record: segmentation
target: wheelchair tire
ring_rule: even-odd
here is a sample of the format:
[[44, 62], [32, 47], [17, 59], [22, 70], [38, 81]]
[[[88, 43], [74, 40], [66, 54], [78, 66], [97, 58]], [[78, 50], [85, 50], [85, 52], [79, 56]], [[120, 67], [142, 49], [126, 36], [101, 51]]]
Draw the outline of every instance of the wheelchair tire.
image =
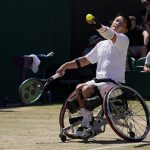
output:
[[115, 133], [123, 139], [130, 142], [139, 142], [143, 140], [147, 135], [149, 131], [150, 127], [150, 123], [149, 112], [148, 108], [144, 100], [140, 94], [138, 92], [131, 88], [126, 86], [120, 85], [115, 87], [114, 87], [106, 94], [103, 105], [106, 118], [109, 124]]

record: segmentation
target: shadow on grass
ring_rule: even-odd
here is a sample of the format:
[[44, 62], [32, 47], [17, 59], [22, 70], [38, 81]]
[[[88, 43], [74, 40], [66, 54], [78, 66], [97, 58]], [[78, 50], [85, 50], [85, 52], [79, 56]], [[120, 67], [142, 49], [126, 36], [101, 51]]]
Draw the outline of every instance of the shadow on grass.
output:
[[142, 143], [135, 146], [133, 147], [138, 148], [143, 147], [150, 146], [150, 141], [143, 141]]
[[96, 140], [91, 138], [92, 139], [90, 139], [86, 142], [85, 142], [81, 139], [77, 139], [75, 140], [71, 139], [67, 139], [66, 142], [69, 143], [67, 142], [75, 143], [73, 142], [78, 143], [91, 144], [89, 145], [94, 144], [101, 144], [105, 145], [110, 144], [120, 144], [129, 143], [123, 140], [119, 139], [104, 140], [100, 139], [101, 140]]

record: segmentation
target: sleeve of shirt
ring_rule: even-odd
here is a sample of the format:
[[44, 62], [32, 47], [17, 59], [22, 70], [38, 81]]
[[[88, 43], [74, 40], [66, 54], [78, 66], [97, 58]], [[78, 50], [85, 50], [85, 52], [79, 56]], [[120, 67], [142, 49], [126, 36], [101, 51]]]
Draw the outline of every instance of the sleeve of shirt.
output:
[[97, 47], [98, 43], [87, 55], [84, 56], [93, 64], [97, 62], [97, 58], [98, 54], [97, 51]]
[[118, 48], [120, 50], [124, 52], [124, 50], [127, 50], [129, 45], [129, 40], [127, 36], [123, 34], [120, 34], [116, 33], [117, 38], [116, 39], [115, 44]]

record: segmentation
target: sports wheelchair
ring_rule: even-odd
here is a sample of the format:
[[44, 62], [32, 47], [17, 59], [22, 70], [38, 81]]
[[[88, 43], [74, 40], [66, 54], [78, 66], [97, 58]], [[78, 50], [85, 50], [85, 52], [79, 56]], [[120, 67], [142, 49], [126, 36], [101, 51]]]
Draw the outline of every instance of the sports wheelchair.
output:
[[106, 123], [107, 124], [109, 124], [112, 129], [118, 136], [127, 141], [132, 142], [139, 142], [143, 140], [147, 135], [149, 131], [150, 127], [150, 121], [149, 110], [144, 100], [140, 94], [136, 91], [130, 87], [122, 85], [117, 85], [113, 87], [105, 94], [105, 95], [103, 99], [103, 104], [98, 106], [91, 111], [91, 115], [92, 117], [91, 122], [91, 127], [89, 128], [84, 132], [82, 137], [77, 137], [74, 133], [79, 126], [81, 126], [81, 122], [83, 118], [82, 114], [79, 107], [78, 107], [73, 111], [69, 109], [67, 103], [73, 101], [76, 95], [75, 91], [72, 92], [68, 97], [62, 107], [60, 113], [59, 120], [60, 128], [60, 132], [59, 136], [62, 142], [66, 142], [67, 138], [74, 139], [80, 138], [81, 139], [85, 142], [87, 142], [89, 138], [92, 138], [101, 133], [105, 132]]

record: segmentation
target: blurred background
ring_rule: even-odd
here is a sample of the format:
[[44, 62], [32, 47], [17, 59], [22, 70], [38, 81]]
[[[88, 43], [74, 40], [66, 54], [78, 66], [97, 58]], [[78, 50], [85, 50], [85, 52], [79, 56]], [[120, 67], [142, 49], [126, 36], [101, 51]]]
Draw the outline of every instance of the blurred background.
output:
[[[118, 12], [126, 12], [130, 15], [135, 15], [139, 24], [141, 23], [141, 14], [142, 8], [140, 0], [127, 0], [123, 1], [117, 0], [64, 0], [66, 1], [58, 0], [0, 0], [0, 53], [1, 51], [0, 60], [0, 98], [4, 100], [4, 98], [13, 103], [14, 102], [19, 102], [18, 91], [19, 86], [23, 80], [22, 77], [23, 73], [26, 74], [24, 78], [28, 78], [33, 76], [43, 78], [50, 76], [54, 73], [58, 66], [64, 62], [80, 56], [81, 56], [84, 48], [86, 47], [89, 37], [94, 34], [97, 34], [95, 30], [90, 28], [87, 24], [85, 20], [86, 14], [91, 13], [99, 19], [103, 25], [109, 25], [109, 23], [114, 17]], [[45, 60], [37, 74], [33, 74], [31, 70], [27, 70], [26, 72], [22, 72], [23, 66], [16, 65], [16, 59], [25, 55], [35, 54], [36, 55], [49, 53], [50, 52], [54, 52], [54, 56], [51, 57]], [[78, 82], [79, 76], [76, 72], [72, 73], [67, 73], [63, 79], [68, 79], [67, 82], [58, 80], [52, 84], [53, 88], [50, 87], [54, 96], [54, 101], [65, 98], [67, 94], [71, 91], [74, 85]], [[66, 83], [69, 90], [64, 93], [62, 91], [62, 87], [65, 86], [66, 88]], [[69, 82], [70, 78], [73, 82]], [[71, 90], [69, 86], [73, 84], [71, 87]]]

